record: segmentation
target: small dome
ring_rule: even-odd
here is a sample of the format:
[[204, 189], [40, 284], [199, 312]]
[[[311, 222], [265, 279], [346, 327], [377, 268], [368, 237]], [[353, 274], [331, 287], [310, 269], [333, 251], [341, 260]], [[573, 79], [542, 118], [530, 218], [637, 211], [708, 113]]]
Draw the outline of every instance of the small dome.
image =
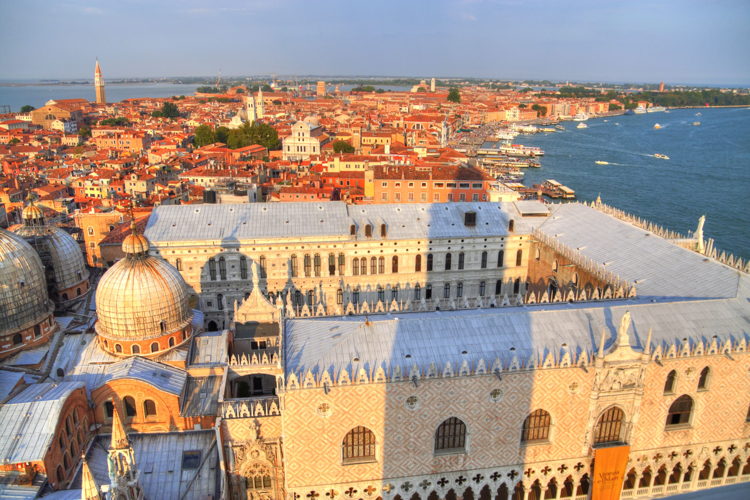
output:
[[0, 227], [0, 312], [0, 336], [5, 336], [30, 327], [44, 320], [52, 311], [48, 296], [43, 265], [36, 251], [21, 237]]
[[22, 218], [26, 221], [43, 220], [44, 216], [42, 210], [34, 204], [30, 204], [24, 208], [22, 212]]
[[[107, 349], [111, 351], [115, 342], [135, 343], [169, 337], [177, 332], [191, 332], [192, 311], [189, 306], [189, 289], [178, 270], [160, 257], [148, 255], [149, 240], [135, 231], [122, 242], [126, 257], [119, 261], [104, 274], [99, 282], [96, 293], [96, 305], [98, 320], [96, 326], [97, 334], [106, 341]], [[173, 344], [159, 343], [159, 352], [165, 350], [161, 345], [173, 347]], [[176, 344], [181, 343], [186, 336], [182, 336]], [[141, 348], [142, 353], [150, 352]]]

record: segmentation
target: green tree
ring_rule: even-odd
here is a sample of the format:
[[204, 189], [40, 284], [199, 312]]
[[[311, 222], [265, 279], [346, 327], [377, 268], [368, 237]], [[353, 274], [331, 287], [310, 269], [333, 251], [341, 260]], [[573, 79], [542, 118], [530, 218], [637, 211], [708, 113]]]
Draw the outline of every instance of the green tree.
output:
[[538, 112], [539, 116], [542, 117], [546, 116], [547, 112], [547, 108], [544, 106], [537, 104], [533, 104], [530, 108]]
[[157, 117], [170, 118], [174, 118], [180, 116], [179, 109], [174, 103], [168, 102], [164, 102], [161, 109], [152, 113], [152, 116]]
[[216, 132], [213, 128], [208, 125], [199, 125], [194, 131], [194, 137], [193, 141], [196, 146], [200, 147], [217, 142], [217, 136]]
[[20, 112], [23, 113], [27, 113], [32, 111], [36, 109], [36, 108], [30, 105], [25, 105], [20, 108]]
[[263, 146], [269, 150], [276, 150], [281, 148], [281, 142], [278, 137], [278, 134], [275, 128], [267, 124], [259, 122], [256, 122], [251, 125], [245, 124], [243, 128], [247, 127], [247, 134], [250, 140], [248, 144], [258, 144]]
[[459, 90], [455, 87], [451, 87], [448, 94], [447, 100], [450, 102], [459, 103], [461, 102], [461, 98]]
[[230, 130], [226, 127], [222, 126], [216, 129], [216, 141], [214, 142], [220, 142], [225, 144], [227, 143]]
[[112, 118], [108, 118], [103, 120], [99, 122], [100, 125], [109, 126], [128, 126], [132, 124], [127, 118], [123, 117], [114, 117]]
[[609, 111], [615, 111], [620, 110], [623, 108], [617, 104], [611, 103], [609, 105]]
[[333, 149], [336, 154], [342, 153], [354, 153], [355, 149], [351, 144], [346, 141], [342, 140], [336, 140], [333, 144]]
[[79, 129], [78, 134], [80, 137], [85, 138], [91, 137], [92, 133], [90, 127], [84, 125]]

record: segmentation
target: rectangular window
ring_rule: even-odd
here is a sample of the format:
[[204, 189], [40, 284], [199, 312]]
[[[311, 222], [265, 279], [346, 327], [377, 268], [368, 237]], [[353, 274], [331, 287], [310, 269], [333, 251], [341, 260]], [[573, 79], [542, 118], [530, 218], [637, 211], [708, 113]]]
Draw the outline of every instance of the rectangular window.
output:
[[409, 192], [408, 195], [408, 200], [410, 201], [414, 201], [414, 194], [413, 192]]
[[470, 184], [468, 183], [460, 183], [460, 188], [465, 189], [469, 188]]
[[472, 183], [472, 188], [476, 189], [480, 189], [482, 188], [482, 184], [480, 183], [474, 183], [473, 185]]
[[388, 199], [388, 193], [384, 192], [381, 195], [381, 200], [383, 201], [387, 201]]
[[400, 193], [395, 193], [395, 201], [401, 201], [401, 198]]
[[444, 184], [442, 183], [436, 183], [438, 182], [434, 183], [434, 187], [437, 188], [443, 188], [444, 186]]
[[450, 188], [456, 188], [456, 183], [447, 183], [447, 187]]

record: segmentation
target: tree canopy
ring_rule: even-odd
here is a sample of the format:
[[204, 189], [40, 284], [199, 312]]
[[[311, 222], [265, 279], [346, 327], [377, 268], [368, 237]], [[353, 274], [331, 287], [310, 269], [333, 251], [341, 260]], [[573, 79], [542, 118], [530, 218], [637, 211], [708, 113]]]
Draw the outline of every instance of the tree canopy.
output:
[[36, 109], [36, 108], [30, 105], [25, 105], [20, 108], [20, 112], [23, 113], [27, 113], [32, 111]]
[[461, 98], [459, 90], [455, 87], [451, 87], [448, 94], [447, 100], [450, 102], [459, 103], [461, 102]]
[[132, 124], [127, 118], [123, 117], [114, 117], [112, 118], [108, 118], [100, 121], [99, 124], [106, 126], [128, 126]]
[[355, 148], [349, 142], [342, 140], [337, 140], [332, 144], [334, 152], [338, 154], [341, 153], [355, 153]]
[[548, 111], [546, 107], [538, 104], [534, 104], [530, 107], [535, 111], [537, 111], [540, 117], [542, 117], [546, 116], [547, 112]]
[[237, 129], [229, 129], [226, 127], [219, 127], [215, 129], [207, 125], [200, 125], [194, 131], [194, 144], [199, 147], [218, 142], [226, 144], [229, 149], [236, 149], [255, 144], [261, 145], [270, 150], [279, 149], [281, 146], [277, 131], [271, 126], [260, 122], [256, 122], [251, 125], [247, 122]]
[[164, 102], [161, 109], [152, 113], [152, 117], [174, 118], [180, 116], [179, 108], [173, 103], [169, 102]]

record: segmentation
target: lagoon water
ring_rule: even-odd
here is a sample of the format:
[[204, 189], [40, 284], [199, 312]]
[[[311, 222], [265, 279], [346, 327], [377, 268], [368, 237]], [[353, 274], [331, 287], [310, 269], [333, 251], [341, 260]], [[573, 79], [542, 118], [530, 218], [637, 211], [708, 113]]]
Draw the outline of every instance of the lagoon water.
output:
[[[705, 235], [716, 240], [715, 247], [750, 259], [750, 108], [726, 108], [722, 109], [684, 109], [655, 113], [594, 119], [587, 121], [588, 129], [576, 129], [577, 122], [562, 123], [567, 130], [555, 133], [518, 136], [513, 142], [541, 147], [545, 152], [540, 169], [526, 169], [526, 176], [523, 182], [529, 186], [547, 179], [554, 179], [575, 190], [579, 200], [594, 200], [599, 193], [604, 202], [682, 233], [695, 229], [699, 216], [706, 214]], [[669, 160], [654, 158], [654, 152], [670, 156]], [[609, 165], [597, 165], [596, 160], [609, 162]], [[701, 126], [693, 126], [694, 121], [701, 121]], [[657, 122], [663, 128], [653, 129]]]
[[[12, 112], [16, 112], [24, 105], [30, 105], [36, 107], [42, 106], [50, 99], [68, 99], [79, 98], [91, 100], [95, 99], [94, 88], [92, 84], [72, 84], [70, 85], [0, 85], [0, 105], [9, 105]], [[195, 84], [148, 83], [141, 84], [106, 84], [106, 97], [109, 102], [118, 102], [125, 99], [141, 97], [169, 97], [177, 95], [192, 95], [199, 85]]]

